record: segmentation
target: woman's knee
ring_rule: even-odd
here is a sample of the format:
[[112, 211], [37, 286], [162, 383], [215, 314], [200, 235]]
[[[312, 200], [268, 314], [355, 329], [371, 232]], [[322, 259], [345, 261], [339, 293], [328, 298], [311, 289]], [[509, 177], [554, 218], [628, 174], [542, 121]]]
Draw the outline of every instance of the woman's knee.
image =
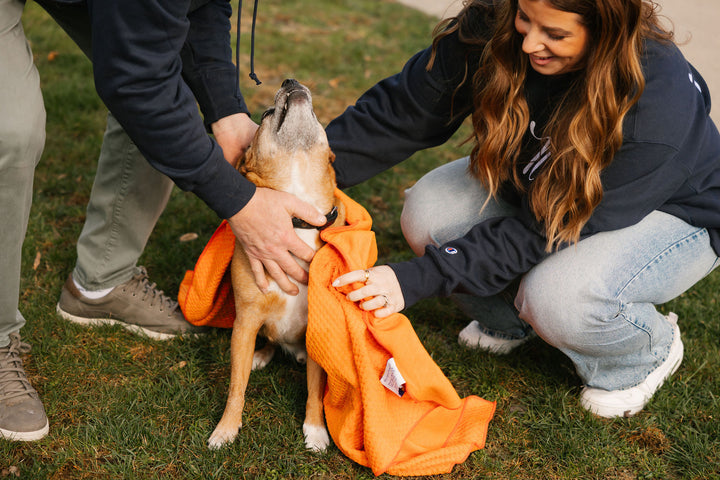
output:
[[426, 245], [433, 243], [433, 238], [434, 222], [433, 215], [426, 210], [428, 206], [427, 201], [432, 192], [417, 184], [405, 191], [405, 199], [400, 219], [401, 229], [406, 240], [413, 251], [419, 256], [423, 254]]
[[[486, 202], [488, 195], [478, 180], [468, 174], [468, 158], [463, 158], [438, 167], [426, 174], [412, 187], [405, 191], [405, 202], [401, 218], [401, 226], [406, 239], [414, 251], [420, 255], [428, 244], [440, 245], [465, 235], [473, 226], [488, 216], [496, 216], [501, 212], [511, 214], [510, 209], [501, 209], [497, 201]], [[486, 203], [490, 203], [489, 208], [482, 209]]]

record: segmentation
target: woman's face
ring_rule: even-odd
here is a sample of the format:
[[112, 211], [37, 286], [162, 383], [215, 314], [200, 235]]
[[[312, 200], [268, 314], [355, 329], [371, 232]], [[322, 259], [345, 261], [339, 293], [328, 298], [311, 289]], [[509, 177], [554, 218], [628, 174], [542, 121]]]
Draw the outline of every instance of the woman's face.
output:
[[589, 34], [587, 28], [582, 24], [580, 15], [555, 9], [545, 0], [518, 0], [518, 10], [515, 20], [515, 28], [523, 36], [522, 51], [528, 55], [532, 68], [542, 75], [556, 75], [565, 73], [581, 68], [587, 47]]

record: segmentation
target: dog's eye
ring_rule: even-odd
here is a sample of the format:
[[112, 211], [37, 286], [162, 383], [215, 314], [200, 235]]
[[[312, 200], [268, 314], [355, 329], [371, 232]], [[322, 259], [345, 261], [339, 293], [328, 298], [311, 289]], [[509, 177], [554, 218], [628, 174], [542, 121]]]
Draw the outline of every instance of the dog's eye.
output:
[[265, 119], [267, 117], [275, 113], [275, 108], [273, 107], [271, 107], [267, 109], [262, 115], [261, 121]]

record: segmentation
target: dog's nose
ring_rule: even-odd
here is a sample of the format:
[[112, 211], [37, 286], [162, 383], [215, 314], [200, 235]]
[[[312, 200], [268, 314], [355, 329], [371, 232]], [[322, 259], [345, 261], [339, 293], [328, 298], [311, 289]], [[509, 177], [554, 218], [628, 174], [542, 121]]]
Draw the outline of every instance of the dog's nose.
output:
[[295, 86], [299, 84], [295, 79], [285, 79], [282, 84], [282, 88], [286, 88]]

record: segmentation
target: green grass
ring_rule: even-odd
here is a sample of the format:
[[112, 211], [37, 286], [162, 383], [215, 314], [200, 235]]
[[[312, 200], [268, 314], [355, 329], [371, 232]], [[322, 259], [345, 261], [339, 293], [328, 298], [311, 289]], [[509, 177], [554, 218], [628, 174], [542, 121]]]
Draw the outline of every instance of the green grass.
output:
[[[87, 329], [62, 322], [53, 312], [63, 282], [75, 263], [75, 242], [81, 229], [104, 127], [105, 110], [93, 89], [90, 64], [35, 3], [28, 3], [24, 20], [41, 75], [48, 114], [48, 138], [43, 159], [37, 170], [34, 204], [24, 251], [20, 306], [28, 321], [22, 335], [34, 348], [25, 365], [45, 404], [52, 425], [49, 437], [30, 445], [0, 441], [0, 477], [31, 479], [279, 478], [372, 479], [371, 471], [350, 461], [333, 446], [323, 455], [305, 452], [301, 430], [304, 406], [304, 368], [283, 356], [250, 378], [243, 427], [234, 445], [213, 453], [204, 445], [224, 409], [229, 371], [229, 332], [217, 331], [202, 339], [159, 343], [135, 337], [118, 328]], [[686, 352], [682, 367], [639, 416], [629, 419], [606, 421], [587, 414], [578, 404], [579, 381], [568, 358], [537, 339], [510, 356], [498, 357], [459, 348], [455, 339], [466, 321], [448, 300], [427, 300], [407, 312], [424, 344], [462, 396], [476, 394], [499, 404], [491, 424], [486, 449], [476, 452], [444, 478], [547, 479], [639, 479], [720, 478], [720, 367], [717, 293], [720, 276], [717, 272], [662, 309], [680, 315]], [[316, 2], [265, 0], [260, 3], [255, 68], [263, 84], [257, 88], [249, 78], [249, 9], [244, 16], [241, 56], [242, 87], [253, 113], [261, 113], [285, 77], [295, 77], [313, 90], [317, 115], [325, 125], [376, 81], [399, 70], [408, 57], [429, 42], [434, 19], [383, 0], [320, 0]], [[141, 259], [159, 286], [174, 295], [186, 270], [190, 269], [220, 220], [194, 196], [176, 190]], [[445, 146], [418, 154], [412, 159], [348, 192], [372, 212], [382, 263], [410, 257], [398, 227], [403, 190], [430, 168], [468, 153], [462, 142], [466, 130]], [[178, 237], [187, 232], [199, 233], [198, 241], [182, 243]]]

